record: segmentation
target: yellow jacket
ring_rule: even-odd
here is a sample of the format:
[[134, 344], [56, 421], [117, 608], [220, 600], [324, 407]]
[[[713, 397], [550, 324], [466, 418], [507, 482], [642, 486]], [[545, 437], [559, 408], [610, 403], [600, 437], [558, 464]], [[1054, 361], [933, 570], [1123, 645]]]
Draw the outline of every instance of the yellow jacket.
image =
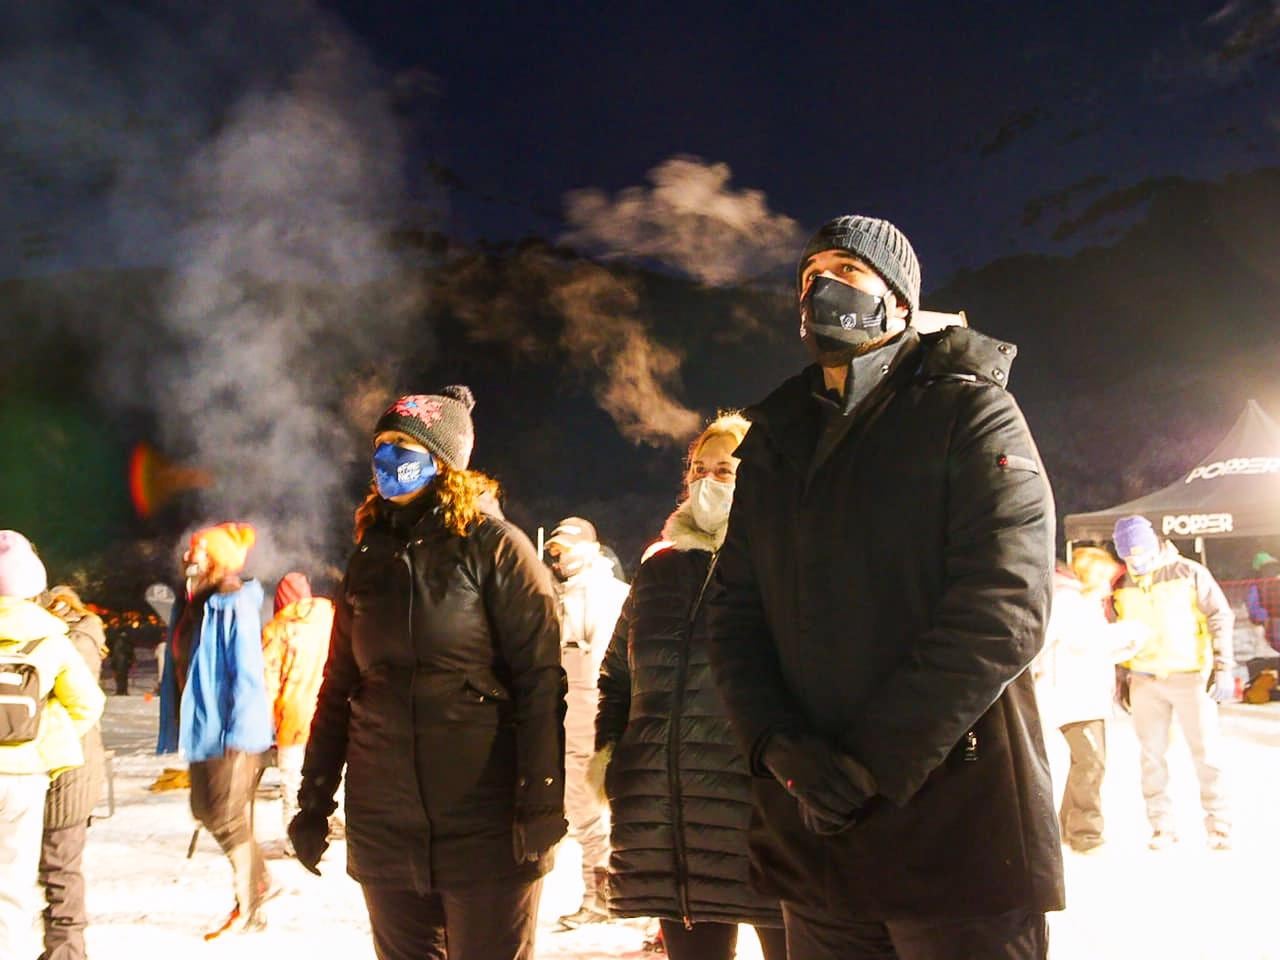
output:
[[300, 600], [283, 608], [265, 627], [262, 634], [267, 694], [271, 701], [277, 747], [306, 744], [327, 657], [334, 613], [332, 601], [321, 597], [312, 597]]
[[1151, 573], [1138, 577], [1126, 572], [1113, 593], [1114, 612], [1119, 620], [1139, 622], [1151, 630], [1147, 640], [1126, 664], [1131, 670], [1161, 677], [1180, 672], [1199, 672], [1207, 675], [1218, 664], [1232, 665], [1232, 635], [1234, 617], [1228, 601], [1210, 572], [1200, 564], [1181, 556], [1172, 545], [1166, 545], [1160, 563]]
[[40, 693], [47, 698], [36, 739], [28, 743], [0, 746], [0, 774], [24, 774], [48, 772], [52, 777], [85, 763], [80, 739], [95, 725], [103, 710], [105, 698], [98, 684], [68, 638], [65, 623], [32, 601], [0, 596], [0, 657], [14, 656], [20, 648], [34, 640], [41, 642], [25, 659], [35, 665], [40, 681]]

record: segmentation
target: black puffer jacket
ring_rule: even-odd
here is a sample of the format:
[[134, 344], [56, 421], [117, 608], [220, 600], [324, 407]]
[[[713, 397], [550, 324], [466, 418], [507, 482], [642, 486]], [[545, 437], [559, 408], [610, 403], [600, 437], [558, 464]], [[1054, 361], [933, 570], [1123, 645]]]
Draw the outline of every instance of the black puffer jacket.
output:
[[329, 806], [344, 761], [347, 765], [345, 798], [349, 874], [359, 882], [416, 890], [449, 889], [511, 877], [535, 878], [551, 868], [551, 850], [535, 862], [516, 865], [511, 833], [517, 816], [558, 838], [563, 832], [565, 678], [560, 665], [559, 626], [550, 578], [524, 534], [496, 515], [485, 515], [464, 538], [445, 532], [425, 503], [402, 509], [383, 509], [351, 558], [337, 603], [334, 633], [307, 750], [300, 800], [304, 809]]
[[[82, 739], [84, 765], [65, 771], [51, 782], [46, 798], [45, 830], [55, 830], [81, 825], [88, 821], [101, 795], [105, 781], [105, 754], [100, 724], [96, 724]], [[105, 642], [102, 620], [94, 614], [90, 613], [68, 624], [68, 636], [76, 650], [84, 660], [95, 680], [99, 680]]]
[[[968, 329], [919, 338], [914, 331], [856, 363], [849, 415], [813, 396], [822, 381], [816, 367], [785, 383], [752, 413], [753, 427], [744, 442], [729, 530], [708, 599], [711, 654], [718, 684], [756, 772], [755, 793], [762, 820], [753, 827], [752, 845], [761, 884], [780, 895], [854, 920], [981, 916], [1017, 909], [1055, 910], [1064, 904], [1061, 853], [1045, 752], [1028, 665], [1042, 645], [1052, 586], [1054, 511], [1049, 487], [1027, 425], [1005, 386], [1014, 349]], [[862, 823], [834, 837], [814, 835], [801, 824], [795, 800], [760, 765], [759, 750], [778, 729], [825, 736], [870, 768], [882, 795]]]
[[600, 673], [596, 749], [614, 746], [605, 781], [612, 814], [609, 905], [617, 915], [782, 926], [778, 900], [755, 893], [749, 884], [748, 830], [751, 817], [751, 779], [711, 676], [704, 634], [704, 613], [700, 601], [716, 544], [678, 510], [664, 534], [677, 545], [659, 552], [640, 566]]

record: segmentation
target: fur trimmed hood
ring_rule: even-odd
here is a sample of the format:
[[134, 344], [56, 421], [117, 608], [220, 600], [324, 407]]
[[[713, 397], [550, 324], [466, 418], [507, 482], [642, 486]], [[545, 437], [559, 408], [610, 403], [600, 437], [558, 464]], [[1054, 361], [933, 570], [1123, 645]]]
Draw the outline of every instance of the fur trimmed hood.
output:
[[727, 530], [727, 524], [714, 534], [708, 533], [698, 526], [693, 518], [690, 499], [686, 498], [677, 507], [665, 523], [662, 532], [662, 538], [673, 544], [674, 548], [681, 551], [698, 550], [715, 553], [723, 546]]

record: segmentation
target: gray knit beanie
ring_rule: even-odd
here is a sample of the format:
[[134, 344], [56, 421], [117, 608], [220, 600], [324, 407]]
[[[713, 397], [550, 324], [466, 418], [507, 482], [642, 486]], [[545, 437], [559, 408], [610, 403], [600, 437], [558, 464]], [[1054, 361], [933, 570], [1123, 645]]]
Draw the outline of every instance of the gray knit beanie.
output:
[[474, 428], [470, 412], [475, 406], [474, 396], [468, 387], [460, 385], [445, 386], [435, 395], [403, 395], [382, 414], [375, 427], [374, 434], [386, 431], [399, 431], [417, 440], [430, 452], [453, 470], [467, 470], [474, 444]]
[[909, 309], [910, 316], [918, 311], [921, 281], [920, 265], [912, 246], [904, 234], [889, 221], [858, 215], [844, 215], [827, 222], [809, 240], [801, 254], [797, 274], [797, 284], [806, 260], [814, 254], [833, 249], [847, 251], [871, 266]]

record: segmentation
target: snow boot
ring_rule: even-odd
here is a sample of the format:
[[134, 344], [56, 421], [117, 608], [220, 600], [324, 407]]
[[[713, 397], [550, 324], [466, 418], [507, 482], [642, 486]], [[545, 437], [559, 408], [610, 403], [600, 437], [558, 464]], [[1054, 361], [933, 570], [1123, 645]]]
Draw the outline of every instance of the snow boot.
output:
[[574, 930], [586, 925], [607, 922], [611, 919], [608, 907], [608, 868], [597, 867], [592, 870], [590, 881], [585, 885], [584, 896], [581, 906], [576, 912], [557, 918], [561, 928], [565, 930]]

